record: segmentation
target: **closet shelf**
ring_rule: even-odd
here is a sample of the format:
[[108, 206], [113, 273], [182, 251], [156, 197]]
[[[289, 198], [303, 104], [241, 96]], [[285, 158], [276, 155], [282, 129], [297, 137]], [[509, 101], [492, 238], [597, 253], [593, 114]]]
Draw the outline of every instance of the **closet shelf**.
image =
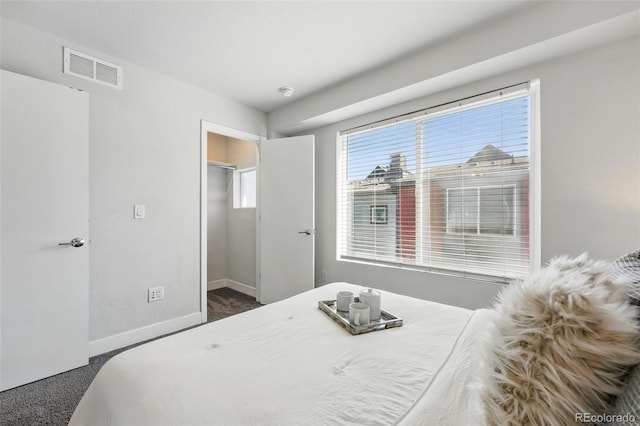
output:
[[208, 167], [209, 166], [213, 166], [222, 168], [226, 169], [235, 170], [237, 169], [237, 166], [234, 164], [217, 161], [209, 160], [207, 160]]

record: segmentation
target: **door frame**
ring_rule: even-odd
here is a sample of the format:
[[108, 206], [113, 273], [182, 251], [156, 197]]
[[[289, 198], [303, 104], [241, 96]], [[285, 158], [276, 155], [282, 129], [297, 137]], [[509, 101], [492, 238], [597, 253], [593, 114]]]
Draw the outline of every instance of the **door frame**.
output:
[[[256, 173], [257, 185], [259, 185], [260, 177], [260, 152], [259, 148], [260, 144], [265, 138], [258, 135], [233, 128], [217, 124], [203, 119], [201, 122], [201, 134], [200, 143], [201, 147], [200, 164], [200, 290], [201, 312], [201, 323], [207, 323], [207, 288], [208, 284], [207, 275], [207, 240], [208, 236], [207, 221], [207, 171], [208, 133], [215, 133], [224, 136], [256, 143], [256, 153], [257, 157], [256, 166]], [[256, 231], [257, 235], [256, 256], [256, 299], [259, 300], [260, 290], [260, 254], [258, 249], [260, 238], [260, 201], [257, 190], [256, 211]]]

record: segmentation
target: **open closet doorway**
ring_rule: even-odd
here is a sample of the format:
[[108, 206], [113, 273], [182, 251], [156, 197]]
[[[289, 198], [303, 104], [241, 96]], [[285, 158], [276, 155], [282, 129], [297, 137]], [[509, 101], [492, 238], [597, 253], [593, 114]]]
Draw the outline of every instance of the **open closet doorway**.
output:
[[[207, 290], [223, 284], [244, 294], [249, 294], [262, 304], [272, 303], [312, 289], [314, 285], [315, 209], [315, 142], [313, 134], [273, 139], [265, 139], [255, 135], [201, 120], [201, 237], [201, 304], [202, 322], [207, 322]], [[209, 169], [214, 173], [216, 169], [223, 169], [227, 182], [224, 195], [227, 201], [226, 237], [222, 238], [208, 232], [208, 228], [216, 229], [216, 224], [209, 225], [209, 199], [216, 197], [208, 191]], [[213, 250], [219, 240], [226, 241], [231, 250], [227, 249], [226, 274], [209, 274], [209, 246]], [[212, 160], [208, 160], [210, 138], [215, 140], [219, 135], [225, 143], [226, 156], [218, 156], [215, 147], [218, 142], [212, 141]], [[233, 204], [242, 206], [255, 191], [256, 198], [255, 207], [228, 207]], [[246, 227], [238, 230], [238, 223], [233, 221], [243, 216]], [[253, 152], [246, 157], [234, 155], [236, 150], [240, 152]], [[245, 161], [255, 153], [255, 163]], [[238, 268], [243, 268], [242, 275], [234, 275]], [[213, 266], [222, 262], [218, 259], [211, 262]], [[212, 182], [212, 187], [221, 184]], [[209, 245], [210, 237], [214, 239]]]
[[260, 306], [256, 301], [257, 271], [257, 191], [258, 143], [260, 137], [202, 121], [202, 139], [203, 158], [206, 158], [206, 170], [203, 170], [202, 187], [206, 189], [202, 203], [202, 239], [203, 261], [206, 265], [201, 266], [202, 304], [202, 322], [220, 319], [229, 315]]

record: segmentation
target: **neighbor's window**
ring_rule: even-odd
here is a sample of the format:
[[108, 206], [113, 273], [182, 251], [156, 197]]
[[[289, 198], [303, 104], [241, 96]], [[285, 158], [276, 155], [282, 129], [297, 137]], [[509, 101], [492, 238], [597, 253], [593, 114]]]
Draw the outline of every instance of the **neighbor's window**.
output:
[[522, 277], [530, 271], [532, 215], [535, 209], [531, 208], [533, 134], [538, 83], [508, 89], [338, 133], [338, 203], [337, 250], [339, 260], [361, 260], [401, 267], [407, 266], [457, 275], [492, 279]]
[[248, 169], [238, 170], [234, 171], [233, 178], [234, 204], [234, 208], [256, 208], [256, 168], [250, 168]]
[[454, 188], [447, 189], [447, 233], [464, 233], [473, 235], [486, 234], [515, 236], [516, 206], [516, 185], [499, 186]]
[[371, 206], [371, 210], [370, 223], [373, 224], [388, 224], [387, 214], [388, 210], [387, 206]]

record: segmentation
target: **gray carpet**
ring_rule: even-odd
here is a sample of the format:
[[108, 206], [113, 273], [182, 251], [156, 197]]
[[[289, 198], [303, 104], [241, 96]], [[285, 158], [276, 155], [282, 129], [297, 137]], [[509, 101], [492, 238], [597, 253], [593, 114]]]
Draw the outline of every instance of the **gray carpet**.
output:
[[[137, 344], [90, 358], [88, 365], [35, 382], [9, 390], [0, 393], [0, 425], [5, 426], [66, 426], [75, 408], [94, 377], [107, 360], [119, 353], [139, 345]], [[208, 291], [208, 321], [214, 321], [261, 306], [254, 298], [227, 288]]]
[[215, 290], [209, 291], [207, 295], [208, 309], [208, 321], [215, 321], [237, 313], [246, 311], [261, 306], [254, 298], [226, 287]]

